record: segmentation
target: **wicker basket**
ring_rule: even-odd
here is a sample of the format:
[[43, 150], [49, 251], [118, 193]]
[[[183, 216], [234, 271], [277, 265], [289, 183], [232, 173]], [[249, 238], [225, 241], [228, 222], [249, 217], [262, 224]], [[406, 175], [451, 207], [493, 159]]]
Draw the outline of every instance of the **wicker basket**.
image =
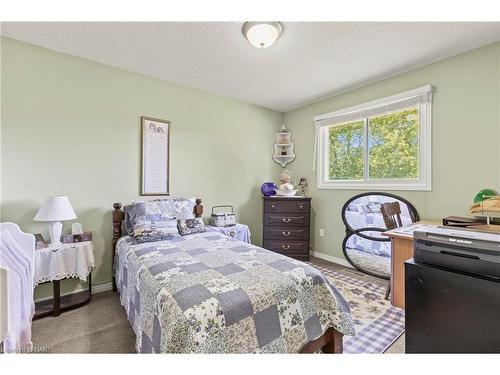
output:
[[[233, 205], [221, 205], [219, 206], [213, 206], [210, 220], [210, 224], [214, 226], [221, 227], [234, 226], [236, 223]], [[230, 208], [232, 211], [223, 211], [216, 214], [213, 210], [217, 208]]]

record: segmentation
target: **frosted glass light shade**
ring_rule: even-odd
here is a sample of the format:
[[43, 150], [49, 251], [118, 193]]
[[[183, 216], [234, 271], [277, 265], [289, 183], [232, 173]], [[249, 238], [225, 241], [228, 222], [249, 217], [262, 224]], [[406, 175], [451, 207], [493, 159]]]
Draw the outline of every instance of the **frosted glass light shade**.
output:
[[254, 47], [259, 48], [267, 48], [274, 44], [281, 35], [283, 31], [283, 28], [280, 22], [246, 22], [243, 28], [243, 33], [246, 38]]
[[76, 219], [77, 217], [71, 205], [67, 196], [54, 196], [46, 198], [45, 200], [35, 216], [33, 220], [38, 221], [47, 221], [52, 222], [68, 220]]

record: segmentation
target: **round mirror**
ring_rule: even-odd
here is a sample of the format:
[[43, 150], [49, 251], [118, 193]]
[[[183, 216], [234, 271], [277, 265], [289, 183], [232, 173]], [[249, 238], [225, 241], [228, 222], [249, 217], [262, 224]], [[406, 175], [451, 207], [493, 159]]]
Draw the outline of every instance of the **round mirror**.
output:
[[342, 209], [342, 219], [346, 227], [346, 231], [353, 232], [362, 228], [371, 227], [386, 229], [382, 215], [380, 211], [380, 203], [399, 202], [401, 210], [401, 217], [403, 225], [407, 225], [418, 220], [418, 214], [414, 206], [409, 202], [403, 198], [389, 193], [371, 192], [354, 196], [345, 203]]
[[[345, 238], [343, 242], [343, 251], [346, 258], [354, 267], [363, 272], [380, 278], [389, 279], [391, 270], [391, 241], [387, 238], [379, 238], [384, 228], [381, 232], [376, 232], [378, 237], [371, 237], [365, 232], [350, 232]], [[373, 230], [369, 233], [375, 233]]]
[[346, 236], [343, 242], [343, 251], [346, 258], [355, 268], [370, 275], [386, 279], [390, 279], [391, 263], [391, 244], [389, 238], [382, 236], [382, 233], [387, 230], [380, 208], [381, 204], [385, 203], [398, 202], [400, 207], [401, 213], [400, 215], [403, 226], [408, 225], [418, 220], [418, 215], [417, 211], [413, 205], [405, 199], [395, 195], [387, 193], [375, 192], [371, 192], [354, 196], [345, 203], [342, 210], [342, 219], [346, 227]]

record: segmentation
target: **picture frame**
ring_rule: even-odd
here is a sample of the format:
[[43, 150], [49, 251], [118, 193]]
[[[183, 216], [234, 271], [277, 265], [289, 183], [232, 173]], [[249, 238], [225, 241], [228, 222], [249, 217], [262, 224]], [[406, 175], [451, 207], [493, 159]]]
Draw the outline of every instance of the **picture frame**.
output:
[[43, 249], [48, 247], [48, 242], [44, 239], [42, 234], [40, 233], [36, 233], [35, 235], [34, 233], [35, 241], [35, 250], [38, 250]]
[[141, 119], [141, 177], [140, 196], [151, 196], [170, 195], [169, 187], [170, 183], [169, 173], [171, 125], [171, 121], [142, 116]]

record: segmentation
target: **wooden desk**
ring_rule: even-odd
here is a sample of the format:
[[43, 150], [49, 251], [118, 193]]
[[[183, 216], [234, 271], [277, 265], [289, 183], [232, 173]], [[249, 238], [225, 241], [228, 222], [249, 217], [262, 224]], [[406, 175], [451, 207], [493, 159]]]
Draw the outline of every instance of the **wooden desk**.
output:
[[484, 231], [494, 233], [499, 233], [500, 235], [500, 225], [495, 224], [483, 224], [485, 225], [480, 225], [470, 226], [469, 228], [472, 230], [480, 231]]
[[[404, 227], [387, 231], [382, 233], [382, 235], [390, 237], [392, 253], [391, 258], [391, 304], [397, 307], [405, 309], [405, 285], [404, 262], [413, 257], [414, 248], [413, 239], [413, 233], [401, 233], [400, 230], [406, 228]], [[500, 233], [500, 225], [490, 225], [479, 225], [469, 226], [468, 230], [492, 232], [493, 233]], [[442, 223], [438, 221], [428, 221], [424, 220], [413, 224], [420, 224], [438, 226], [442, 226]]]
[[[391, 304], [397, 307], [405, 309], [405, 285], [404, 262], [413, 257], [414, 246], [413, 243], [413, 234], [401, 233], [397, 231], [403, 228], [399, 228], [382, 233], [385, 236], [390, 237], [391, 241], [391, 277], [390, 281], [391, 287]], [[420, 221], [413, 224], [420, 224], [440, 226], [442, 223], [438, 221]]]

